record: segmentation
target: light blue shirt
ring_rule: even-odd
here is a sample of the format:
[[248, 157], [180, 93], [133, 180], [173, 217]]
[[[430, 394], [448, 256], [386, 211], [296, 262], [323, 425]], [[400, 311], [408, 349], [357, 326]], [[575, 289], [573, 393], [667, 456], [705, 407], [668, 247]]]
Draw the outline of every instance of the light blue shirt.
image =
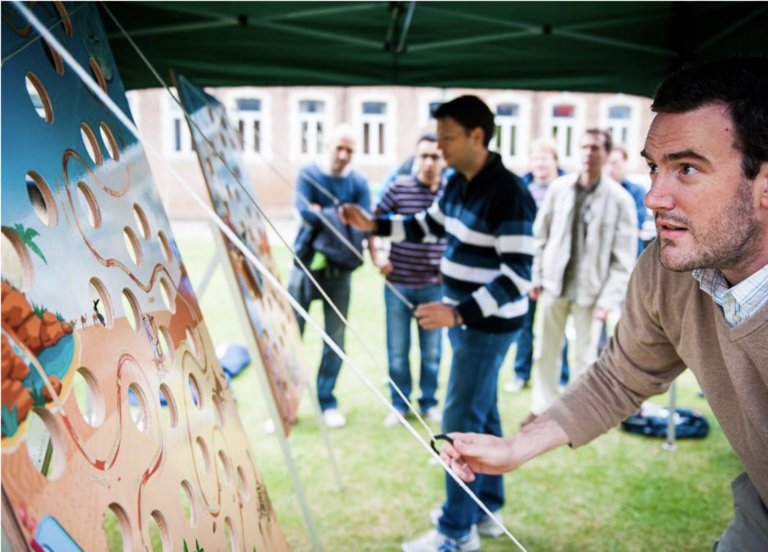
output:
[[727, 281], [719, 269], [702, 269], [694, 270], [692, 274], [700, 283], [700, 289], [712, 296], [715, 302], [722, 307], [726, 320], [732, 328], [746, 320], [768, 302], [768, 264], [734, 287], [729, 287]]

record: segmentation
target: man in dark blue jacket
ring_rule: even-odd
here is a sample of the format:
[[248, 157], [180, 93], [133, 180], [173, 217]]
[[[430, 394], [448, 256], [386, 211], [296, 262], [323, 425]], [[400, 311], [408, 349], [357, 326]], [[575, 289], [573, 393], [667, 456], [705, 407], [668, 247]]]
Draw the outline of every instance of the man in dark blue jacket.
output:
[[[335, 201], [354, 203], [366, 211], [370, 211], [370, 193], [366, 179], [349, 166], [354, 153], [356, 142], [352, 128], [347, 125], [339, 125], [332, 133], [326, 146], [328, 157], [322, 167], [317, 164], [311, 164], [302, 168], [297, 178], [293, 204], [301, 216], [301, 224], [294, 248], [341, 313], [346, 317], [350, 300], [351, 268], [345, 260], [349, 256], [344, 243], [334, 243], [334, 235], [326, 227], [326, 223], [334, 225]], [[339, 408], [333, 392], [342, 362], [340, 357], [326, 344], [323, 349], [317, 382], [317, 392], [325, 424], [332, 428], [343, 427], [347, 422]], [[290, 274], [288, 290], [304, 309], [308, 309], [310, 302], [318, 296], [314, 287], [299, 267], [294, 266]], [[343, 349], [345, 328], [342, 321], [324, 299], [323, 304], [326, 333]], [[333, 255], [333, 250], [344, 254], [345, 259], [341, 261]], [[301, 332], [304, 328], [303, 319], [298, 318]], [[349, 233], [343, 232], [346, 238], [354, 237]], [[363, 238], [355, 238], [359, 243]], [[327, 247], [320, 247], [321, 242]]]
[[[497, 403], [498, 372], [507, 350], [515, 338], [528, 308], [533, 247], [532, 230], [536, 209], [533, 199], [519, 178], [504, 168], [500, 156], [487, 150], [495, 129], [493, 114], [483, 102], [474, 96], [463, 96], [440, 106], [436, 111], [439, 145], [447, 164], [456, 169], [443, 194], [430, 208], [414, 215], [396, 215], [386, 218], [373, 219], [357, 206], [344, 205], [342, 219], [361, 229], [398, 240], [432, 243], [443, 237], [448, 244], [440, 266], [443, 282], [443, 301], [420, 305], [416, 311], [419, 324], [426, 329], [447, 327], [453, 355], [442, 426], [444, 432], [473, 427], [476, 432], [502, 435]], [[452, 478], [446, 476], [447, 499], [441, 512], [436, 512], [437, 529], [402, 545], [405, 552], [443, 552], [480, 550], [479, 534], [498, 536], [492, 523]], [[492, 511], [498, 511], [504, 503], [503, 480], [496, 476], [481, 476], [469, 486]]]

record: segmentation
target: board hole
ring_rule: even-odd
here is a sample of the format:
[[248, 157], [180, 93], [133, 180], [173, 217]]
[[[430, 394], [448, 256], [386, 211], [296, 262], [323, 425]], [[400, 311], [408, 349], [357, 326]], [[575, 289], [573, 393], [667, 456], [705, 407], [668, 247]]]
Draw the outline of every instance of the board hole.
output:
[[77, 404], [84, 421], [90, 426], [97, 427], [103, 423], [105, 414], [105, 405], [104, 396], [96, 378], [88, 368], [84, 367], [80, 367], [74, 375], [73, 386]]
[[129, 408], [131, 413], [131, 416], [137, 429], [142, 433], [148, 433], [150, 426], [150, 420], [149, 407], [146, 396], [141, 388], [135, 383], [131, 383], [127, 392]]
[[103, 142], [111, 159], [118, 162], [120, 158], [120, 154], [115, 137], [105, 122], [100, 122], [100, 134]]
[[122, 303], [125, 314], [125, 316], [131, 327], [134, 331], [138, 331], [141, 326], [140, 322], [141, 318], [141, 310], [138, 301], [133, 293], [128, 289], [124, 287], [122, 294]]
[[33, 106], [39, 117], [49, 124], [54, 122], [54, 111], [50, 97], [44, 85], [37, 75], [31, 72], [26, 72], [26, 89]]
[[113, 309], [111, 299], [104, 285], [99, 279], [94, 277], [90, 281], [89, 294], [91, 306], [91, 315], [93, 323], [100, 323], [110, 329], [113, 325]]
[[164, 383], [160, 385], [159, 394], [160, 409], [169, 427], [175, 428], [178, 422], [178, 416], [176, 404], [173, 394], [167, 384]]
[[85, 148], [93, 163], [98, 166], [102, 165], [103, 161], [103, 157], [100, 146], [93, 131], [87, 123], [83, 122], [81, 125], [81, 137]]
[[88, 222], [94, 228], [98, 228], [101, 226], [102, 220], [100, 208], [92, 191], [82, 180], [77, 186], [78, 199], [82, 209], [85, 211]]
[[2, 244], [1, 248], [2, 256], [2, 276], [14, 289], [25, 292], [31, 287], [33, 279], [33, 271], [31, 258], [27, 246], [14, 229], [2, 226]]
[[129, 256], [134, 264], [140, 266], [143, 260], [143, 255], [140, 243], [134, 231], [127, 225], [124, 229], [124, 240]]

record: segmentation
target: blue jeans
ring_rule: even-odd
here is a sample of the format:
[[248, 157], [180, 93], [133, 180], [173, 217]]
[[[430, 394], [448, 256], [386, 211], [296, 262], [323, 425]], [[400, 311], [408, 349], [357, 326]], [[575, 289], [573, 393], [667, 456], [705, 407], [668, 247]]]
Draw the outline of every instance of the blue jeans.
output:
[[[385, 287], [384, 293], [386, 309], [387, 348], [390, 378], [410, 401], [412, 381], [409, 357], [411, 345], [411, 321], [415, 316], [389, 287]], [[419, 383], [422, 395], [419, 399], [420, 410], [424, 412], [437, 405], [436, 392], [442, 345], [442, 329], [426, 330], [417, 325], [421, 360]], [[441, 300], [441, 287], [438, 283], [418, 288], [394, 286], [414, 306]], [[403, 414], [408, 410], [406, 403], [390, 383], [390, 388], [393, 406]]]
[[[446, 397], [442, 427], [443, 432], [474, 432], [502, 436], [501, 424], [497, 404], [497, 387], [499, 371], [509, 346], [516, 339], [518, 331], [496, 334], [454, 326], [447, 331], [453, 351], [453, 358]], [[451, 538], [460, 538], [467, 534], [482, 512], [470, 497], [446, 473], [446, 486], [447, 496], [438, 525], [439, 532]], [[499, 510], [504, 504], [504, 492], [502, 476], [480, 475], [468, 487], [493, 511]]]
[[[533, 329], [536, 301], [529, 300], [529, 309], [524, 318], [517, 342], [517, 346], [516, 355], [514, 363], [514, 370], [516, 377], [525, 381], [529, 381], [531, 374], [533, 358]], [[565, 385], [569, 382], [568, 349], [568, 342], [566, 338], [563, 345], [562, 356], [561, 385]]]
[[[317, 379], [317, 390], [319, 402], [323, 411], [337, 407], [337, 401], [333, 393], [342, 362], [341, 358], [326, 344], [324, 344]], [[351, 271], [328, 266], [325, 270], [312, 273], [318, 282], [345, 318], [348, 312], [350, 297]], [[289, 279], [288, 291], [304, 309], [308, 310], [312, 299], [309, 293], [309, 286], [315, 287], [311, 282], [304, 282], [309, 279], [299, 269], [293, 266]], [[345, 329], [344, 324], [325, 299], [322, 299], [325, 324], [325, 331], [336, 344], [343, 350]], [[297, 315], [300, 330], [303, 336], [305, 323], [303, 319]]]

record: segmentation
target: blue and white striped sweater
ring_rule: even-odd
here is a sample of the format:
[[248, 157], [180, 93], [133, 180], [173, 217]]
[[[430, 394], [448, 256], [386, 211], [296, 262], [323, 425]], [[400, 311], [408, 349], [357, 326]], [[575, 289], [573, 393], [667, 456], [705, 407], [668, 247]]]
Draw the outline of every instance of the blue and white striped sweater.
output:
[[493, 153], [484, 167], [469, 184], [458, 174], [453, 176], [447, 185], [443, 194], [430, 208], [415, 215], [396, 215], [379, 219], [377, 234], [390, 236], [392, 240], [432, 243], [445, 236], [447, 243], [446, 250], [440, 266], [443, 278], [444, 302], [456, 306], [466, 324], [473, 328], [494, 333], [511, 331], [519, 327], [528, 309], [527, 293], [531, 287], [531, 270], [533, 250], [532, 229], [536, 211], [535, 204], [530, 194], [519, 178], [504, 168], [498, 155]]

